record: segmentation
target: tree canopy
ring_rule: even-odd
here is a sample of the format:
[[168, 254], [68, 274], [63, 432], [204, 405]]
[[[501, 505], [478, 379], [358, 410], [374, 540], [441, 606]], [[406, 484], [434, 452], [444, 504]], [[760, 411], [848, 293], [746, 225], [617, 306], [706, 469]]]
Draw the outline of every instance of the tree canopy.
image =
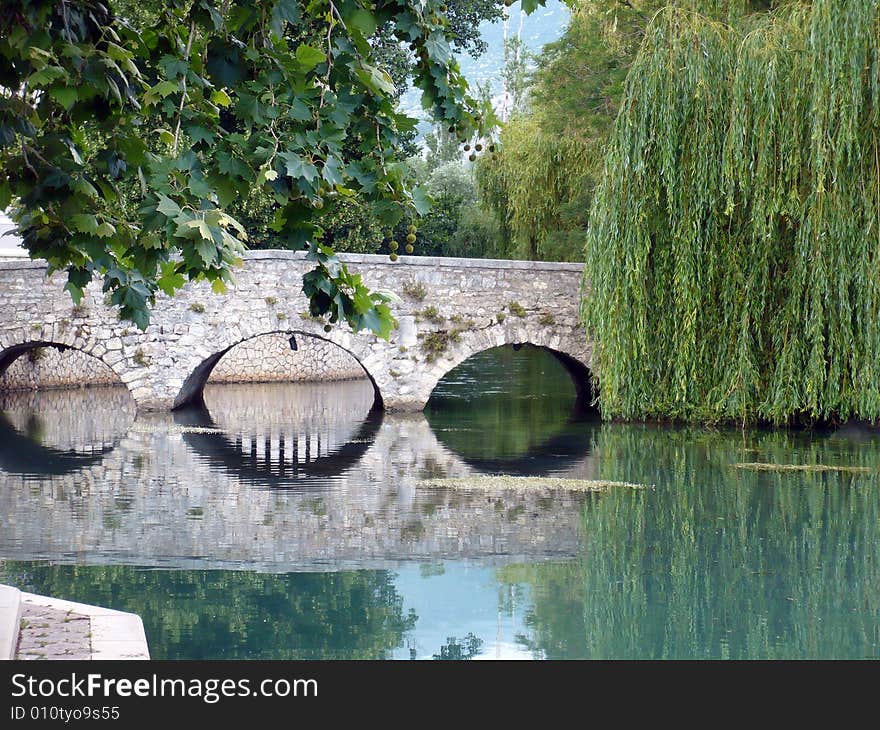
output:
[[[394, 226], [409, 211], [424, 213], [430, 204], [424, 192], [407, 184], [399, 150], [416, 121], [396, 110], [397, 87], [381, 63], [381, 52], [391, 37], [414, 52], [413, 83], [422, 91], [424, 107], [462, 138], [481, 134], [485, 112], [472, 100], [453, 56], [448, 8], [439, 0], [318, 0], [196, 1], [184, 4], [137, 5], [131, 2], [14, 0], [0, 7], [0, 209], [14, 202], [13, 215], [29, 255], [46, 259], [51, 269], [67, 271], [67, 288], [76, 300], [97, 273], [121, 315], [145, 329], [157, 292], [171, 294], [191, 279], [206, 279], [222, 290], [245, 247], [248, 232], [228, 211], [260, 189], [274, 201], [272, 228], [281, 247], [308, 247], [316, 268], [303, 279], [311, 314], [387, 336], [394, 323], [384, 294], [370, 291], [322, 240], [322, 223], [347, 201], [365, 202], [382, 225]], [[480, 3], [466, 3], [463, 19]]]

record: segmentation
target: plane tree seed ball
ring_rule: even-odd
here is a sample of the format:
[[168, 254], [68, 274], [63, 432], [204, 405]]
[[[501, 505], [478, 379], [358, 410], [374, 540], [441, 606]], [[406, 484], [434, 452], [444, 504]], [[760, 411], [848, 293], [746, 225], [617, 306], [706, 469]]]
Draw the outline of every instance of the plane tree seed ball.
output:
[[392, 253], [389, 258], [392, 262], [396, 262], [398, 260], [398, 256], [396, 253]]
[[409, 244], [415, 243], [416, 239], [416, 238], [415, 234], [410, 233], [409, 235], [408, 233], [407, 239], [406, 239]]
[[406, 253], [411, 254], [413, 253], [414, 249], [413, 245], [411, 244], [407, 244], [405, 248], [406, 252]]

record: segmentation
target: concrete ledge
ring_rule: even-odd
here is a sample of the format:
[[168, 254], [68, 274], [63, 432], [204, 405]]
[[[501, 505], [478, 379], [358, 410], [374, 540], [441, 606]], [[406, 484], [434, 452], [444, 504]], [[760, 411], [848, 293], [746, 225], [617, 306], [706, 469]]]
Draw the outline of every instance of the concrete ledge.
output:
[[92, 660], [146, 660], [150, 658], [145, 632], [141, 618], [135, 614], [33, 594], [23, 593], [21, 597], [21, 603], [47, 607], [62, 611], [67, 611], [89, 617], [91, 624], [91, 644]]
[[[410, 266], [494, 269], [501, 269], [575, 271], [583, 271], [584, 263], [532, 261], [518, 260], [412, 256], [401, 255], [397, 262], [391, 262], [387, 254], [366, 254], [340, 253], [339, 259], [347, 263], [352, 263], [395, 266]], [[306, 251], [274, 250], [256, 250], [246, 252], [243, 260], [305, 260]]]
[[21, 592], [16, 588], [0, 584], [0, 660], [11, 660], [15, 657], [18, 640], [21, 617]]

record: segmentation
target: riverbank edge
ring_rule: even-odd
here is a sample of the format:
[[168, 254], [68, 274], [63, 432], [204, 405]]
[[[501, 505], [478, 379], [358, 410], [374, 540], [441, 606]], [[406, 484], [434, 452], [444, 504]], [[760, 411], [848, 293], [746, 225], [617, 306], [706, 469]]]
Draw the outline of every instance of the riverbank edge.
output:
[[[90, 659], [95, 660], [146, 660], [150, 658], [148, 644], [142, 620], [137, 614], [24, 592], [11, 586], [0, 585], [0, 660], [15, 659], [22, 629], [21, 620], [23, 609], [29, 606], [38, 606], [74, 614], [88, 618], [90, 623]], [[50, 625], [48, 637], [51, 641], [52, 629]]]

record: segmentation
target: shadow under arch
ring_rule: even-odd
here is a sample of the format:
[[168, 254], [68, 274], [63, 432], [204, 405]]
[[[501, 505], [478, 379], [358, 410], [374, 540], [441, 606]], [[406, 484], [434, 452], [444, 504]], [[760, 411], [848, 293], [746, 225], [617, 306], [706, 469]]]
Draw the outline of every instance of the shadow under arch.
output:
[[[491, 346], [472, 353], [447, 372], [435, 385], [425, 410], [432, 427], [444, 412], [454, 421], [459, 417], [472, 417], [479, 420], [480, 409], [489, 402], [507, 403], [510, 397], [505, 394], [488, 394], [488, 385], [496, 374], [502, 379], [513, 377], [513, 373], [505, 370], [470, 378], [472, 395], [467, 395], [468, 387], [464, 383], [465, 396], [444, 394], [438, 403], [434, 396], [440, 384], [475, 358], [487, 358], [492, 351], [511, 350], [517, 353], [525, 347], [533, 351], [544, 353], [547, 358], [558, 364], [571, 381], [573, 395], [559, 399], [566, 402], [570, 398], [570, 406], [566, 406], [558, 423], [547, 436], [533, 443], [529, 441], [523, 451], [514, 455], [475, 454], [466, 452], [470, 442], [456, 444], [446, 428], [438, 427], [436, 435], [440, 442], [471, 468], [483, 474], [540, 475], [565, 470], [583, 460], [592, 451], [593, 431], [601, 422], [592, 385], [590, 369], [577, 358], [548, 346], [525, 342]], [[517, 424], [503, 420], [497, 424], [482, 424], [482, 436], [497, 427], [501, 429], [515, 428]], [[525, 397], [534, 397], [526, 392]]]
[[[341, 447], [331, 453], [300, 461], [291, 443], [291, 463], [286, 466], [283, 457], [274, 466], [269, 458], [260, 458], [254, 450], [249, 454], [244, 453], [240, 442], [231, 438], [216, 424], [205, 404], [182, 407], [174, 411], [174, 420], [177, 425], [184, 427], [183, 440], [213, 468], [222, 470], [233, 477], [242, 478], [255, 485], [275, 489], [293, 489], [304, 486], [302, 480], [335, 477], [354, 467], [372, 445], [381, 426], [384, 412], [374, 405], [354, 435]], [[285, 454], [283, 441], [279, 443], [280, 453]], [[264, 454], [270, 451], [267, 447]]]
[[184, 382], [172, 405], [172, 411], [184, 408], [205, 408], [204, 389], [213, 370], [223, 357], [238, 345], [267, 335], [280, 334], [290, 337], [307, 337], [322, 340], [342, 349], [354, 358], [363, 370], [365, 377], [369, 379], [373, 387], [375, 406], [382, 408], [382, 396], [375, 379], [357, 355], [330, 339], [322, 337], [314, 333], [296, 329], [283, 330], [279, 329], [260, 333], [240, 340], [211, 355], [196, 366]]

